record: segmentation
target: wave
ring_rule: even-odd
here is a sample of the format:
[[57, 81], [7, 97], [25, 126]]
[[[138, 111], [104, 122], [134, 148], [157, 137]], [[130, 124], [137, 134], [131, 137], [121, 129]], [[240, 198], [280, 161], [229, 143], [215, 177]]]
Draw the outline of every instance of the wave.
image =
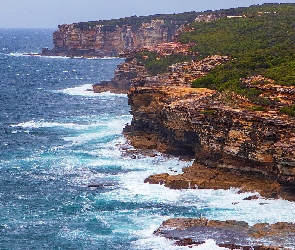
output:
[[24, 53], [17, 52], [14, 52], [6, 54], [6, 55], [17, 57], [29, 56], [28, 55], [24, 55]]
[[44, 56], [37, 52], [13, 52], [9, 53], [2, 53], [9, 56], [18, 57], [36, 57], [41, 58], [58, 59], [69, 59], [69, 57], [61, 56]]
[[8, 53], [3, 53], [3, 54], [15, 57], [35, 57], [49, 59], [70, 59], [70, 57], [62, 56], [46, 56], [42, 55], [38, 52], [12, 52]]
[[42, 55], [41, 57], [43, 58], [54, 59], [69, 59], [69, 57], [63, 56], [46, 56]]
[[92, 84], [83, 84], [85, 85], [77, 86], [72, 88], [68, 88], [60, 90], [55, 91], [55, 92], [62, 93], [70, 95], [82, 96], [101, 97], [105, 98], [112, 97], [127, 97], [127, 95], [125, 94], [117, 94], [109, 92], [95, 93], [93, 92], [92, 88]]
[[122, 59], [119, 57], [89, 57], [91, 58], [87, 58], [85, 59], [92, 60], [109, 60], [118, 59]]
[[17, 124], [10, 125], [11, 127], [15, 127], [15, 128], [19, 127], [32, 129], [35, 128], [44, 128], [57, 127], [61, 127], [76, 130], [82, 130], [89, 129], [89, 128], [97, 126], [98, 125], [91, 124], [93, 125], [88, 125], [72, 123], [62, 123], [54, 122], [38, 121], [33, 120], [25, 122], [24, 122]]
[[[44, 128], [48, 128], [57, 127], [80, 131], [81, 130], [86, 133], [79, 134], [78, 137], [85, 138], [92, 138], [94, 134], [102, 133], [104, 135], [116, 134], [120, 134], [123, 128], [126, 123], [130, 122], [131, 118], [131, 115], [122, 115], [113, 117], [109, 117], [106, 113], [106, 115], [97, 117], [95, 116], [87, 117], [81, 116], [83, 117], [74, 117], [74, 122], [51, 122], [43, 120], [32, 120], [15, 124], [9, 125], [13, 128], [25, 128], [29, 129]], [[17, 132], [15, 129], [15, 133]]]

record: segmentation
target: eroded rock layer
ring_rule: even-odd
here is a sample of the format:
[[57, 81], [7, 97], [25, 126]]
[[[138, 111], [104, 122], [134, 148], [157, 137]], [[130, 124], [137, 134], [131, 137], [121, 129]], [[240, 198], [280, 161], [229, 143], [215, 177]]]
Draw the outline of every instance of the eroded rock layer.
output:
[[51, 50], [43, 49], [42, 54], [45, 55], [73, 56], [94, 57], [102, 57], [107, 56], [114, 57], [118, 57], [121, 52], [149, 46], [154, 46], [160, 43], [172, 41], [177, 34], [177, 32], [182, 26], [171, 21], [169, 26], [165, 25], [165, 20], [155, 20], [147, 23], [143, 23], [137, 28], [132, 27], [129, 25], [103, 25], [95, 22], [67, 24], [57, 26], [59, 28], [53, 35], [54, 48]]
[[[241, 97], [206, 89], [174, 86], [150, 86], [148, 87], [138, 87], [131, 90], [128, 95], [133, 117], [131, 125], [125, 128], [126, 133], [134, 146], [142, 148], [155, 148], [164, 152], [182, 154], [194, 154], [195, 162], [209, 168], [231, 173], [246, 174], [255, 177], [267, 179], [274, 183], [279, 183], [290, 186], [295, 184], [295, 132], [295, 125], [294, 118], [282, 115], [277, 110], [261, 111], [253, 111], [246, 107], [251, 104]], [[191, 176], [192, 181], [193, 185], [193, 176]]]

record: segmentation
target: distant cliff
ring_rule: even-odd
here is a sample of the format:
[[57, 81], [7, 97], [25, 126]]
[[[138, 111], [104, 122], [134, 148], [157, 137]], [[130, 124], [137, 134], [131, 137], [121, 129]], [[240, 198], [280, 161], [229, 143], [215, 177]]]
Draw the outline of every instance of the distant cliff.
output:
[[124, 24], [102, 24], [99, 22], [79, 23], [59, 25], [59, 30], [54, 32], [53, 37], [54, 48], [49, 51], [46, 47], [42, 52], [43, 55], [49, 55], [68, 56], [73, 57], [77, 56], [92, 57], [106, 57], [104, 56], [117, 57], [122, 52], [144, 47], [154, 46], [160, 43], [173, 41], [182, 28], [186, 21], [179, 21], [154, 19], [147, 22], [143, 22], [138, 25]]

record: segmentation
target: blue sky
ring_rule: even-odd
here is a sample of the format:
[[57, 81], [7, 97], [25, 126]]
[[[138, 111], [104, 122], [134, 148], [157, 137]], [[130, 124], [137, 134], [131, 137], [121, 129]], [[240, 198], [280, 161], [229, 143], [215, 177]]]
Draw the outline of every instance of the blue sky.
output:
[[[58, 24], [70, 23], [83, 21], [102, 20], [137, 15], [137, 16], [144, 15], [168, 13], [179, 13], [189, 11], [197, 11], [214, 10], [245, 6], [256, 4], [281, 2], [282, 1], [254, 0], [217, 0], [215, 1], [211, 0], [207, 1], [203, 0], [0, 0], [0, 28], [57, 28]], [[295, 3], [295, 1], [287, 1], [290, 3]]]

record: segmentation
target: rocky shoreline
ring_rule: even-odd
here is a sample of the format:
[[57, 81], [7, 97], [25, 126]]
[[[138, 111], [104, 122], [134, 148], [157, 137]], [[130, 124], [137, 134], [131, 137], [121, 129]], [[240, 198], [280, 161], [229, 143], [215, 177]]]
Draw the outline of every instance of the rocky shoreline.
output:
[[[93, 91], [97, 93], [108, 91], [116, 93], [127, 93], [133, 119], [124, 129], [123, 133], [131, 145], [147, 154], [153, 155], [154, 150], [165, 153], [193, 159], [194, 163], [183, 170], [183, 174], [173, 175], [162, 173], [150, 176], [144, 181], [153, 184], [162, 184], [173, 189], [223, 189], [236, 188], [243, 192], [256, 192], [269, 199], [284, 199], [295, 202], [295, 117], [286, 115], [290, 111], [295, 115], [295, 87], [277, 85], [275, 81], [257, 74], [239, 80], [241, 88], [252, 93], [261, 103], [231, 92], [213, 90], [205, 88], [191, 88], [193, 81], [206, 75], [217, 66], [235, 59], [224, 55], [212, 55], [199, 61], [194, 60], [198, 54], [188, 48], [195, 45], [188, 40], [186, 45], [179, 43], [177, 38], [182, 32], [193, 33], [195, 28], [188, 24], [188, 18], [196, 22], [211, 22], [223, 17], [231, 19], [236, 18], [252, 18], [256, 16], [278, 14], [266, 11], [248, 15], [226, 13], [218, 14], [211, 13], [196, 15], [187, 13], [180, 19], [175, 20], [174, 15], [169, 17], [156, 15], [152, 18], [133, 17], [109, 22], [97, 21], [60, 25], [58, 30], [53, 35], [54, 49], [43, 48], [42, 55], [54, 55], [74, 57], [123, 57], [127, 60], [116, 68], [113, 79], [93, 85]], [[271, 225], [263, 223], [250, 226], [246, 222], [232, 221], [210, 221], [204, 218], [190, 219], [179, 218], [166, 221], [154, 234], [175, 240], [178, 245], [196, 245], [204, 242], [206, 238], [215, 239], [218, 245], [233, 249], [295, 249], [295, 224], [282, 222]], [[170, 65], [167, 73], [150, 76], [142, 62], [156, 54], [156, 60], [177, 54], [181, 57], [185, 55], [193, 60]], [[248, 199], [257, 199], [255, 194]]]
[[229, 220], [225, 221], [209, 220], [205, 218], [199, 218], [195, 219], [189, 218], [173, 218], [166, 221], [155, 231], [155, 235], [162, 236], [176, 241], [176, 245], [187, 246], [194, 246], [202, 244], [208, 239], [214, 239], [217, 245], [231, 249], [239, 249], [246, 250], [250, 249], [261, 250], [265, 250], [294, 249], [295, 243], [295, 224], [291, 223], [276, 223], [272, 225], [265, 223], [261, 223], [250, 226], [246, 223], [241, 221], [233, 221]]
[[[173, 155], [186, 156], [195, 160], [191, 167], [183, 169], [183, 174], [173, 175], [162, 173], [147, 177], [145, 181], [151, 184], [163, 184], [169, 188], [180, 189], [201, 189], [205, 188], [220, 189], [238, 188], [243, 192], [258, 192], [266, 198], [280, 198], [295, 201], [295, 194], [293, 186], [295, 182], [295, 132], [295, 119], [279, 113], [279, 108], [295, 100], [294, 87], [284, 87], [275, 85], [270, 79], [265, 79], [260, 76], [241, 80], [248, 88], [258, 88], [264, 91], [262, 95], [279, 100], [275, 106], [269, 107], [263, 111], [255, 111], [251, 102], [242, 96], [231, 93], [220, 93], [214, 90], [203, 88], [190, 88], [191, 81], [208, 73], [213, 67], [231, 59], [227, 57], [213, 56], [201, 61], [179, 64], [170, 66], [170, 72], [152, 77], [148, 76], [145, 69], [135, 58], [119, 65], [112, 80], [93, 86], [95, 92], [109, 91], [127, 93], [133, 119], [131, 123], [125, 127], [123, 132], [131, 145], [138, 149], [149, 151], [155, 150]], [[199, 222], [199, 219], [185, 219], [180, 218], [168, 220], [154, 233], [176, 241], [179, 245], [196, 245], [204, 242], [204, 236], [215, 239], [214, 234], [221, 237], [215, 241], [220, 245], [232, 249], [291, 249], [295, 246], [295, 242], [291, 242], [291, 248], [284, 248], [284, 237], [294, 237], [295, 224], [289, 223], [278, 223], [273, 225], [261, 224], [250, 227], [243, 222], [234, 221], [230, 222], [214, 221], [208, 224], [215, 224], [214, 228], [192, 224], [184, 229], [167, 230], [167, 225], [172, 222], [179, 227], [189, 220]], [[241, 224], [245, 225], [237, 233], [235, 227]], [[230, 243], [226, 240], [229, 236], [233, 236]], [[251, 241], [243, 241], [247, 235]], [[258, 230], [260, 235], [252, 235]], [[268, 85], [257, 84], [261, 81]], [[257, 199], [255, 195], [248, 199]]]

